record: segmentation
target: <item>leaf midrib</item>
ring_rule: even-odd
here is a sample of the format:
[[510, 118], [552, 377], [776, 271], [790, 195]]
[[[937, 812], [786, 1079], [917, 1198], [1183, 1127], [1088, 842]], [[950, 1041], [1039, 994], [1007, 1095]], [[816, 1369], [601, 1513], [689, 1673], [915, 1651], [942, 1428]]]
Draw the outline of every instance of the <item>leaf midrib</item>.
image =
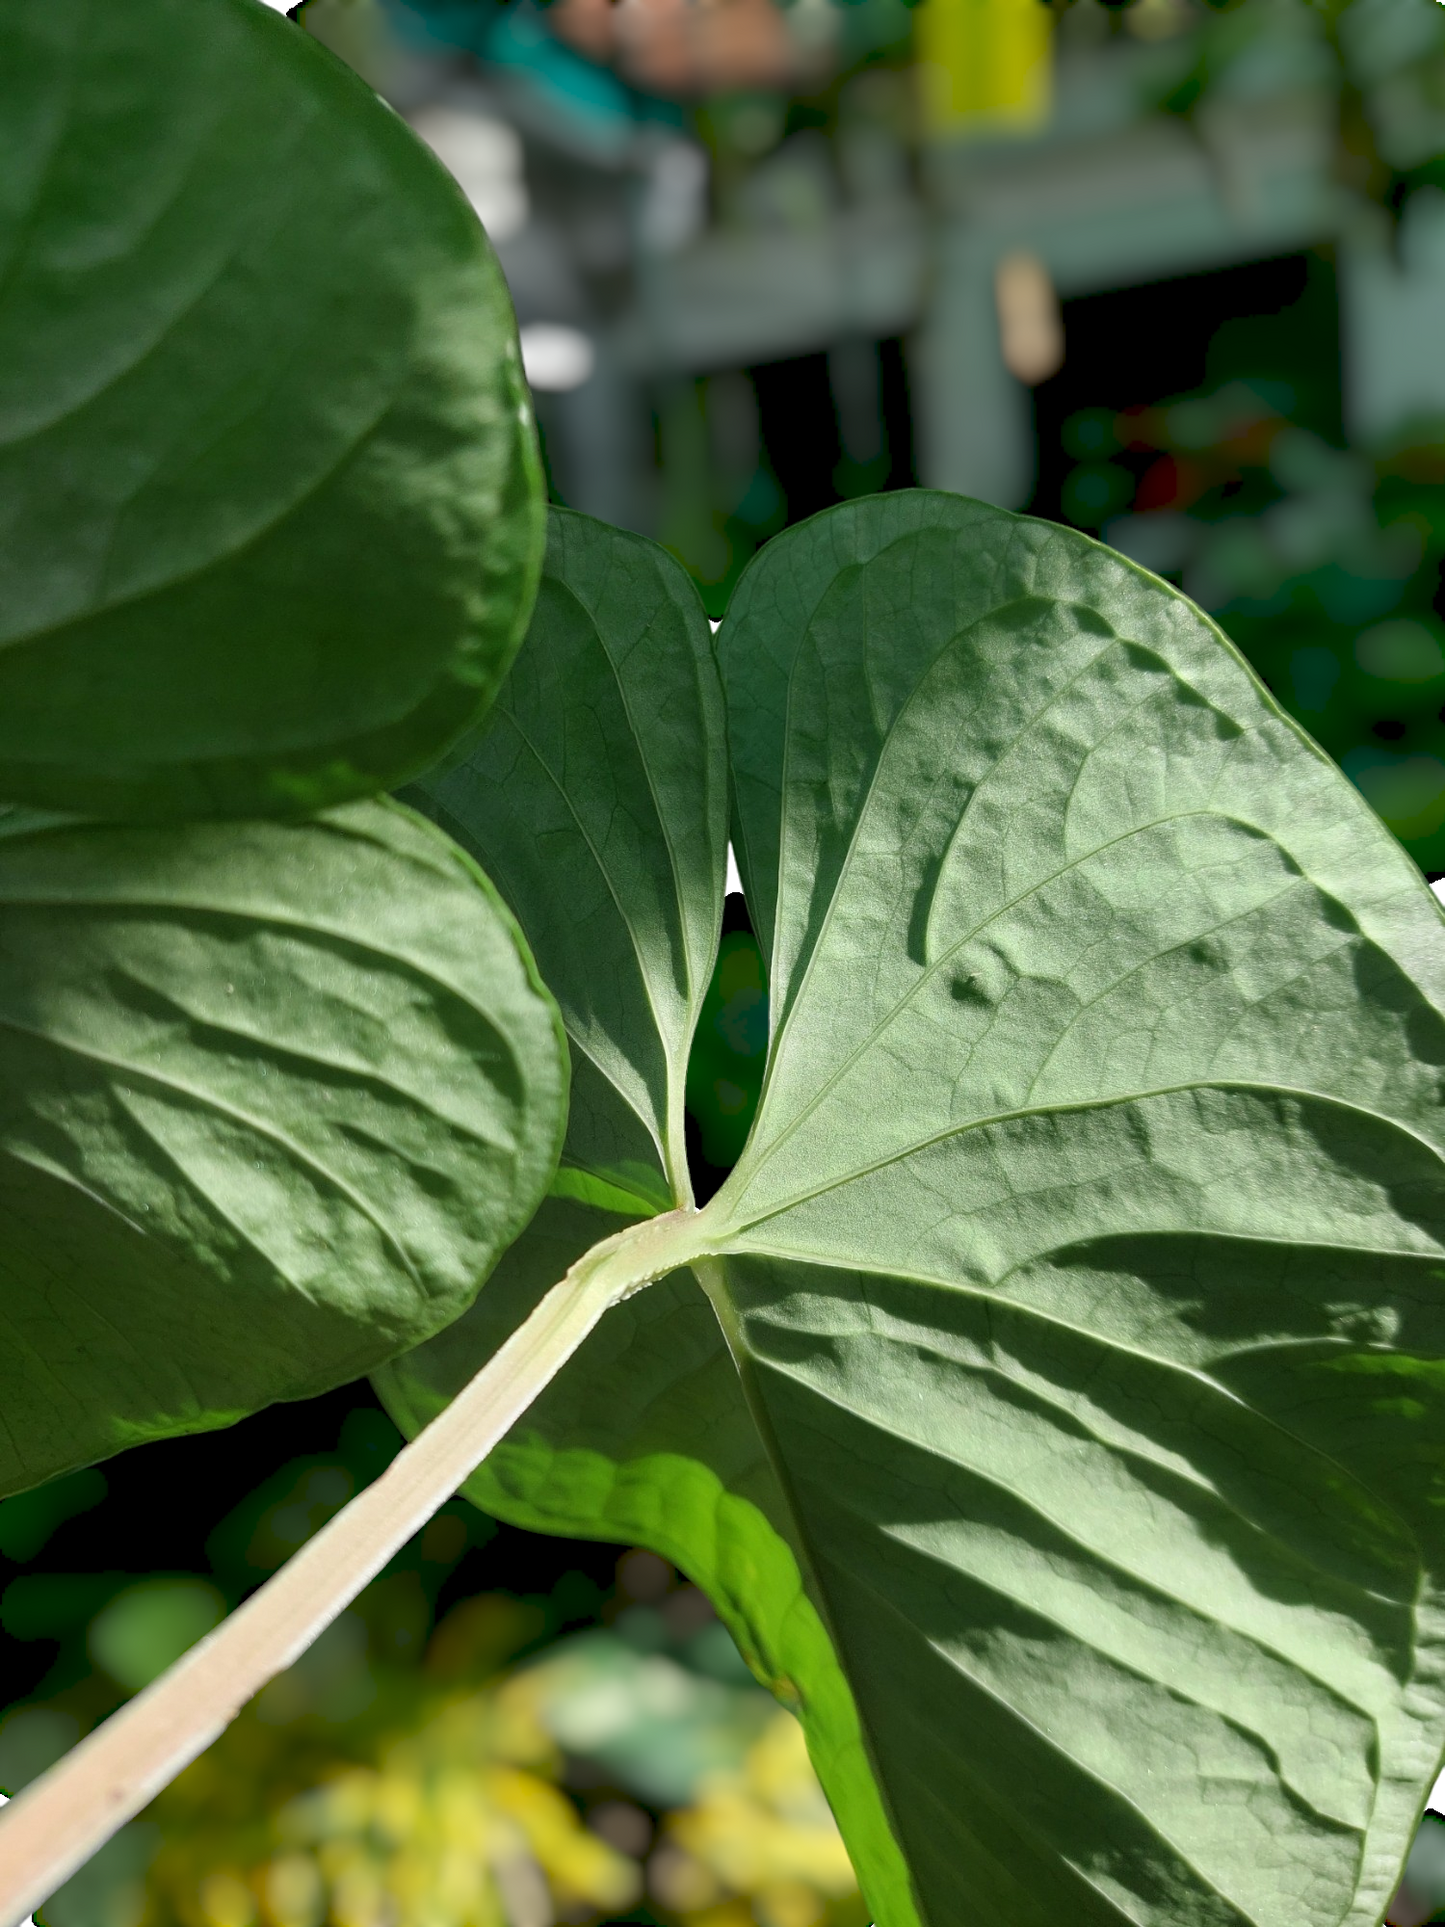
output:
[[[761, 1158], [734, 1200], [727, 1199], [728, 1185], [718, 1193], [720, 1228], [714, 1235], [718, 1252], [725, 1253], [733, 1239], [744, 1236], [753, 1228], [892, 1165], [900, 1163], [951, 1139], [994, 1126], [1031, 1118], [1100, 1112], [1163, 1097], [1206, 1091], [1240, 1092], [1284, 1099], [1300, 1099], [1365, 1117], [1390, 1132], [1405, 1136], [1423, 1149], [1437, 1166], [1445, 1166], [1440, 1149], [1400, 1119], [1387, 1117], [1369, 1106], [1304, 1086], [1281, 1085], [1236, 1078], [1199, 1078], [1171, 1085], [1016, 1108], [963, 1121], [767, 1206], [754, 1217], [725, 1215], [725, 1207], [746, 1200], [747, 1184], [769, 1161]], [[1073, 1188], [1059, 1184], [1054, 1190]]]
[[[667, 1082], [661, 1116], [652, 1121], [638, 1117], [658, 1150], [665, 1175], [672, 1170], [672, 1160], [669, 1155], [674, 1089], [679, 1084], [677, 1057], [667, 1029], [663, 1026], [641, 943], [611, 873], [581, 817], [566, 785], [555, 773], [517, 717], [515, 708], [497, 703], [498, 714], [509, 723], [538, 768], [563, 803], [607, 889], [625, 931], [656, 1036], [661, 1044]], [[692, 975], [675, 860], [649, 774], [647, 780], [668, 856], [689, 982], [689, 999], [684, 1005], [683, 1035], [690, 1036], [695, 1009], [692, 1003]], [[568, 1026], [568, 1033], [635, 1116], [637, 1111], [596, 1056]], [[647, 760], [634, 726], [630, 709], [622, 696], [624, 712], [639, 759], [646, 768]], [[602, 651], [621, 695], [620, 677], [605, 646]], [[594, 618], [590, 625], [601, 642]], [[686, 1052], [681, 1063], [685, 1075]]]
[[[592, 610], [585, 610], [593, 633], [608, 665], [637, 755], [641, 764], [655, 818], [668, 859], [678, 917], [678, 931], [687, 979], [681, 1034], [684, 1039], [680, 1054], [669, 1041], [663, 1046], [668, 1080], [663, 1131], [666, 1142], [661, 1146], [664, 1170], [675, 1197], [691, 1197], [691, 1186], [681, 1128], [681, 1105], [691, 1038], [701, 1002], [690, 937], [690, 923], [678, 858], [669, 827], [670, 813], [663, 810], [654, 777], [651, 759], [646, 753], [622, 671]], [[662, 1033], [645, 965], [631, 923], [623, 917], [647, 991], [648, 1005], [661, 1037]], [[721, 906], [715, 889], [710, 892], [711, 921], [715, 930], [720, 921]], [[710, 737], [704, 730], [704, 778], [711, 778]], [[664, 588], [663, 595], [687, 632], [688, 612], [678, 608]], [[694, 685], [701, 695], [702, 682], [697, 674], [698, 660], [696, 649], [689, 649]], [[658, 616], [654, 609], [644, 634], [649, 634]], [[711, 971], [711, 960], [701, 986], [704, 996]], [[616, 565], [611, 555], [607, 565], [609, 576]], [[714, 864], [712, 883], [718, 881]], [[715, 956], [717, 942], [715, 937], [712, 948]]]
[[[697, 979], [690, 940], [689, 921], [684, 908], [687, 897], [669, 824], [676, 813], [664, 811], [657, 789], [651, 759], [646, 753], [626, 682], [593, 611], [587, 611], [591, 627], [610, 670], [645, 779], [655, 819], [667, 854], [678, 913], [679, 934], [687, 973], [686, 1012], [694, 1019], [698, 1004]], [[668, 608], [676, 615], [686, 633], [689, 614], [675, 604], [664, 587], [663, 592]], [[696, 649], [687, 649], [694, 687], [701, 693], [702, 684], [697, 675], [698, 659]], [[635, 649], [651, 633], [658, 616], [655, 608], [643, 633], [630, 646]], [[711, 906], [715, 923], [721, 908], [713, 896]], [[704, 757], [704, 775], [711, 776], [711, 759]], [[614, 558], [608, 557], [609, 576], [616, 565]], [[629, 937], [636, 943], [629, 924]]]

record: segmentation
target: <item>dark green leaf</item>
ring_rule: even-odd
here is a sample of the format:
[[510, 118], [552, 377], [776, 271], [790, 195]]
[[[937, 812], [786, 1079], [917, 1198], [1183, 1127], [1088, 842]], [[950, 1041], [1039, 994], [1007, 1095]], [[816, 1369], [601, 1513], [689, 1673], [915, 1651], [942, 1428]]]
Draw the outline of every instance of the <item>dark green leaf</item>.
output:
[[172, 829], [80, 826], [13, 813], [0, 818], [0, 1404], [0, 1493], [144, 1439], [222, 1425], [273, 1399], [309, 1396], [353, 1377], [453, 1320], [546, 1191], [564, 1116], [565, 1064], [555, 1013], [508, 916], [472, 865], [429, 825], [393, 804], [357, 804], [303, 825], [249, 823]]
[[541, 537], [539, 477], [508, 295], [481, 228], [459, 191], [396, 115], [294, 24], [252, 0], [9, 0], [0, 13], [0, 554], [0, 795], [44, 806], [135, 818], [292, 813], [376, 791], [425, 767], [486, 707], [525, 623]]

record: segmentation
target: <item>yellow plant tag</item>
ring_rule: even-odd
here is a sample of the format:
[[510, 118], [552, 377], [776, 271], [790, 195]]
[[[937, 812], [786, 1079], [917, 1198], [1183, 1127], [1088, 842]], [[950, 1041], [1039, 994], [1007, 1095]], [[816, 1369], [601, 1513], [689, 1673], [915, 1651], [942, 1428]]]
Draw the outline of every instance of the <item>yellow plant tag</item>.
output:
[[1035, 129], [1046, 120], [1051, 102], [1052, 12], [1041, 0], [924, 0], [915, 13], [915, 47], [925, 127], [936, 138], [975, 138], [1022, 133]]

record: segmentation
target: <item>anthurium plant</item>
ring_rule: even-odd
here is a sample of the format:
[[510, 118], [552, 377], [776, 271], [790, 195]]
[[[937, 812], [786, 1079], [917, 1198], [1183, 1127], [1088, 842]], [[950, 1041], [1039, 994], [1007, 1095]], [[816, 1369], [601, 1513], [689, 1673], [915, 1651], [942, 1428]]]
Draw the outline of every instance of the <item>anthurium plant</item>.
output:
[[[545, 517], [512, 320], [495, 262], [460, 193], [367, 88], [260, 0], [11, 0], [0, 13], [0, 798], [0, 1491], [368, 1373], [414, 1443], [229, 1620], [11, 1804], [0, 1819], [0, 1921], [15, 1923], [222, 1730], [458, 1487], [503, 1519], [655, 1548], [707, 1589], [757, 1675], [798, 1715], [879, 1927], [1377, 1927], [1445, 1746], [1445, 928], [1423, 880], [1350, 786], [1183, 596], [1081, 534], [931, 491], [850, 502], [776, 538], [750, 565], [715, 638], [689, 578], [650, 542], [559, 510]], [[754, 1126], [725, 1184], [695, 1204], [683, 1123], [690, 1053], [717, 957], [730, 840], [766, 963], [770, 1049]]]

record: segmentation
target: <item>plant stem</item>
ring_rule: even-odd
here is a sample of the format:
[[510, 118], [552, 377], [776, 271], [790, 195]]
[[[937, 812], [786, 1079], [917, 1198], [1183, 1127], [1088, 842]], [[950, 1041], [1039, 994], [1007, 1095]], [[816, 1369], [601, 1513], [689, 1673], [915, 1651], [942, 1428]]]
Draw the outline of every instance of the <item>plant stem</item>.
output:
[[579, 1347], [611, 1304], [687, 1259], [676, 1234], [696, 1213], [666, 1213], [600, 1243], [576, 1263], [460, 1394], [399, 1454], [384, 1474], [358, 1495], [220, 1626], [8, 1804], [0, 1818], [0, 1923], [15, 1927], [223, 1732], [248, 1700], [297, 1659], [464, 1481]]

